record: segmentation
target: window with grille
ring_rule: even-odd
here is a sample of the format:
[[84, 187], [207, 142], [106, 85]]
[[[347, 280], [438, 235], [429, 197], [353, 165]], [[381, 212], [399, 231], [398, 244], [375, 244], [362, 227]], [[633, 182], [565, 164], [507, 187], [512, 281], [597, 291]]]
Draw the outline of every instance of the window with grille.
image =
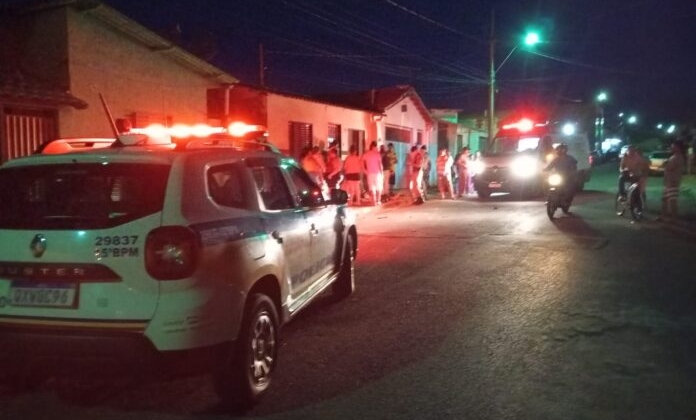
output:
[[19, 157], [30, 155], [44, 143], [48, 141], [53, 140], [57, 137], [57, 119], [56, 112], [52, 110], [38, 110], [15, 108], [5, 108], [2, 113], [3, 117], [3, 132], [0, 136], [2, 142], [1, 160], [5, 161]]
[[402, 128], [395, 127], [391, 127], [387, 126], [385, 129], [385, 138], [387, 142], [394, 142], [411, 143], [411, 130]]
[[327, 144], [327, 148], [336, 147], [338, 152], [341, 157], [340, 151], [341, 153], [341, 126], [336, 124], [328, 124]]
[[289, 122], [289, 136], [291, 152], [292, 156], [299, 159], [304, 149], [312, 146], [313, 144], [312, 125], [308, 123], [296, 122]]

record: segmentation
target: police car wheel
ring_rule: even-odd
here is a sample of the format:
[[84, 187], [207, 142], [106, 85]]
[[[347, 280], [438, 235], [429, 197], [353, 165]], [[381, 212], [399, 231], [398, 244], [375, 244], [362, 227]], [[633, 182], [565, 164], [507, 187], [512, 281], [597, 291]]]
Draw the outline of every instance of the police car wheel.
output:
[[354, 292], [355, 288], [354, 260], [355, 256], [351, 237], [348, 236], [345, 243], [346, 248], [343, 254], [343, 259], [338, 277], [332, 286], [332, 294], [338, 301], [346, 298]]
[[485, 189], [480, 189], [476, 191], [479, 198], [485, 199], [486, 198], [490, 197], [491, 193], [489, 190]]
[[244, 317], [242, 327], [233, 351], [223, 367], [214, 373], [215, 388], [224, 406], [232, 411], [241, 412], [248, 410], [261, 399], [270, 386], [272, 376], [277, 360], [279, 323], [276, 307], [268, 296], [261, 294], [253, 294], [249, 298]]

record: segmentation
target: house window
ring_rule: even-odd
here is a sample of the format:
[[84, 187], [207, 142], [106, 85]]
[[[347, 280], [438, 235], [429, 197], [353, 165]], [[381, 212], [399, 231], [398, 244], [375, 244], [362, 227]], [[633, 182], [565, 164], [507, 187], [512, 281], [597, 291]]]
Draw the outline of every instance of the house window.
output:
[[423, 143], [423, 131], [421, 130], [417, 130], [416, 139], [416, 144], [420, 144], [419, 145]]
[[410, 143], [412, 135], [410, 129], [401, 128], [397, 127], [393, 127], [387, 126], [385, 129], [385, 138], [387, 142], [393, 142]]
[[401, 107], [401, 112], [403, 113], [407, 112], [408, 109], [406, 104], [403, 104]]
[[299, 159], [306, 148], [313, 146], [312, 125], [307, 123], [297, 122], [289, 122], [289, 135], [291, 155]]
[[40, 145], [57, 137], [57, 119], [56, 112], [52, 110], [38, 110], [15, 108], [4, 108], [2, 115], [2, 123], [3, 131], [0, 135], [2, 145], [1, 156], [2, 161], [6, 161], [15, 158], [32, 154]]
[[327, 144], [327, 148], [336, 147], [338, 152], [338, 156], [341, 156], [341, 126], [336, 124], [328, 124]]

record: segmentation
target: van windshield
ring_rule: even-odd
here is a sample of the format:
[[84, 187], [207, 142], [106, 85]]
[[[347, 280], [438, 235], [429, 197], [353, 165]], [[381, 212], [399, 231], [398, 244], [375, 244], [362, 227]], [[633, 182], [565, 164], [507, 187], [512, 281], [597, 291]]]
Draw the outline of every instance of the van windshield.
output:
[[486, 150], [486, 155], [510, 155], [537, 150], [541, 138], [537, 136], [503, 136], [501, 137], [496, 137]]
[[57, 164], [8, 168], [0, 170], [0, 229], [96, 229], [112, 227], [161, 211], [170, 166], [158, 164], [91, 164]]

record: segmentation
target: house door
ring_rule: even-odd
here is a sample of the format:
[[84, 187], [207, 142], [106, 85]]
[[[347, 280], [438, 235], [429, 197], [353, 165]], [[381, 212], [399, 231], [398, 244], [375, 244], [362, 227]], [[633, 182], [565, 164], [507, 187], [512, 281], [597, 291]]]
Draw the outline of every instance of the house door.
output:
[[409, 177], [406, 173], [406, 160], [411, 148], [411, 130], [406, 128], [387, 126], [385, 132], [386, 143], [392, 143], [394, 146], [394, 151], [398, 160], [396, 170], [396, 188], [408, 188]]

